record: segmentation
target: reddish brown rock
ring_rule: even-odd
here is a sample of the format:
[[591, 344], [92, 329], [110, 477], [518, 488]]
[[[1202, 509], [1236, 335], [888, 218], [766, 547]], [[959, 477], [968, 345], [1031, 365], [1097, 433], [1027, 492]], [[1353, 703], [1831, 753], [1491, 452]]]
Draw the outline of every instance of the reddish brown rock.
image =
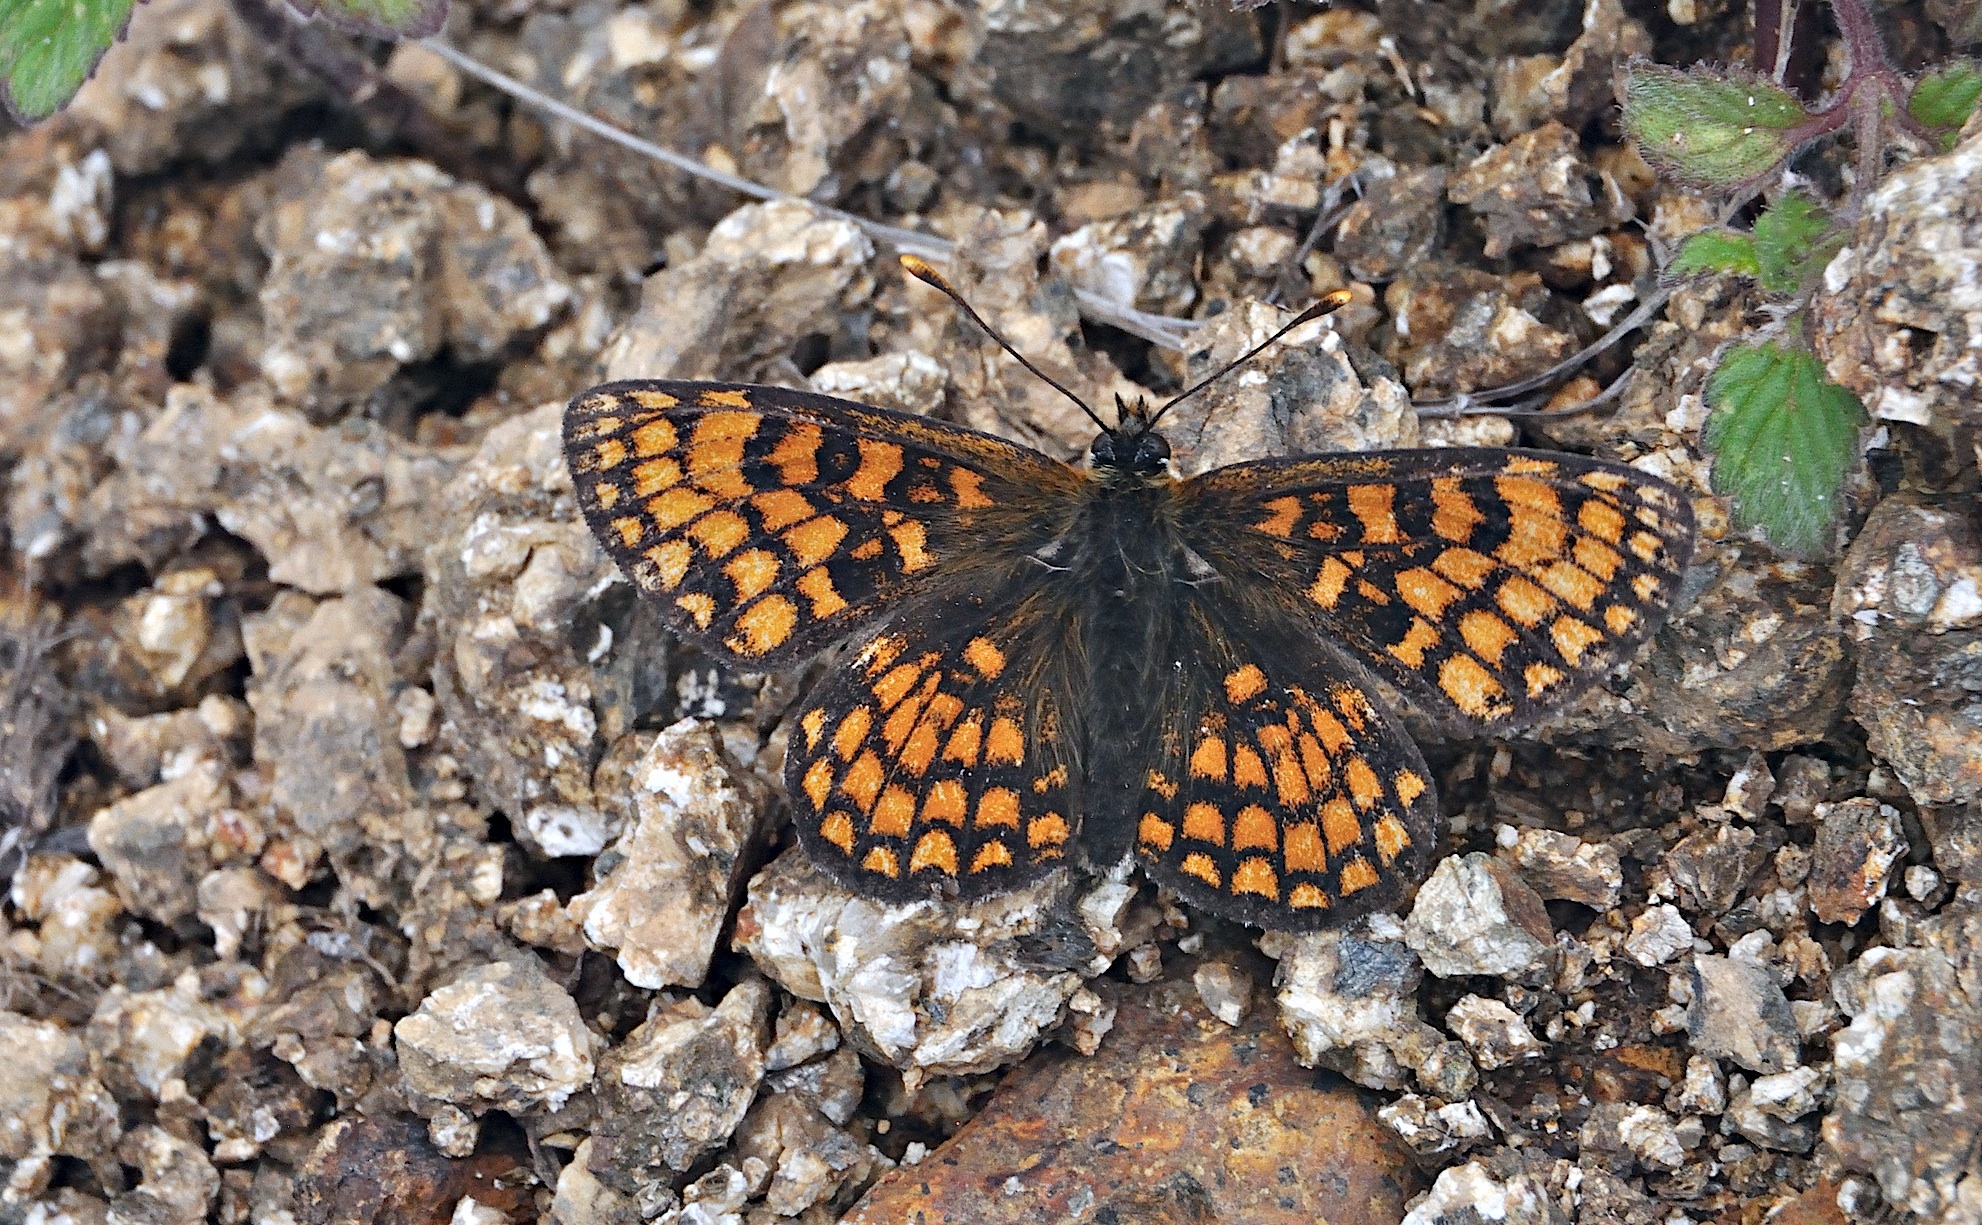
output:
[[1270, 1008], [1256, 1006], [1236, 1028], [1216, 1020], [1197, 997], [1186, 974], [1154, 988], [1123, 988], [1107, 981], [1094, 984], [1119, 1006], [1116, 1027], [1093, 1059], [1056, 1049], [1036, 1056], [1007, 1079], [984, 1112], [920, 1164], [902, 1166], [876, 1185], [845, 1220], [852, 1225], [907, 1221], [980, 1225], [1108, 1219], [1142, 1222], [1242, 1222], [1259, 1225], [1327, 1220], [1333, 1225], [1396, 1222], [1422, 1181], [1400, 1148], [1354, 1089], [1316, 1086], [1314, 1074], [1300, 1067]]

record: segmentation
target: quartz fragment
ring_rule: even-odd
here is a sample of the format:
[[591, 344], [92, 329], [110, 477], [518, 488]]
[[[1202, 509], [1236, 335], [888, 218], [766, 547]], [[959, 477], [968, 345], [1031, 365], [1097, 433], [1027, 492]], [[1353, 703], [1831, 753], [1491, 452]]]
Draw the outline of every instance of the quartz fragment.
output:
[[525, 954], [507, 960], [470, 967], [431, 994], [393, 1028], [403, 1081], [414, 1098], [451, 1104], [479, 1114], [492, 1109], [513, 1113], [559, 1109], [572, 1094], [589, 1086], [593, 1075], [592, 1038], [569, 995], [547, 977], [536, 957]]
[[1769, 967], [1745, 958], [1697, 955], [1691, 961], [1691, 1001], [1687, 1014], [1687, 1027], [1694, 1048], [1704, 1054], [1728, 1058], [1752, 1072], [1779, 1073], [1799, 1063], [1800, 1037], [1787, 1000]]
[[1432, 973], [1444, 978], [1468, 975], [1518, 976], [1536, 965], [1546, 955], [1552, 940], [1551, 926], [1540, 898], [1510, 870], [1480, 852], [1442, 859], [1420, 891], [1404, 927], [1404, 938]]

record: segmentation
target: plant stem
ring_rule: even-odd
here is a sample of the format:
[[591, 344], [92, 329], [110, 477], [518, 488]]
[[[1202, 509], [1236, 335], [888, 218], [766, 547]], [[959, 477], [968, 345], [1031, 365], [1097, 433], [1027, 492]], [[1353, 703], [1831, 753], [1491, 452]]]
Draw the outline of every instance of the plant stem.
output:
[[1847, 73], [1848, 79], [1855, 80], [1869, 76], [1891, 76], [1895, 71], [1887, 58], [1883, 41], [1865, 0], [1829, 0], [1845, 44], [1849, 62]]

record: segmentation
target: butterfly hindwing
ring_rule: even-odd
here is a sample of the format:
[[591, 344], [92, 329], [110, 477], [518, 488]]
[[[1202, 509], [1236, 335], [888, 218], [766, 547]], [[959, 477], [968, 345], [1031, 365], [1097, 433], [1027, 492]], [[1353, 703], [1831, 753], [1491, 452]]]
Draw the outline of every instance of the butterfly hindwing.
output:
[[1053, 677], [1047, 625], [1023, 598], [994, 605], [976, 596], [932, 602], [913, 610], [849, 652], [837, 670], [801, 703], [787, 750], [785, 774], [799, 836], [814, 861], [847, 886], [868, 895], [897, 901], [951, 889], [966, 899], [1004, 892], [1042, 876], [1071, 857], [1080, 819], [1078, 767], [1061, 707], [1064, 685]]
[[969, 565], [1018, 504], [1084, 479], [1076, 471], [1033, 451], [945, 423], [786, 389], [737, 384], [643, 381], [606, 384], [578, 395], [565, 415], [566, 452], [580, 506], [595, 535], [632, 583], [662, 601], [672, 629], [691, 642], [744, 663], [772, 666], [792, 663], [856, 632], [934, 581]]
[[1312, 930], [1396, 905], [1423, 874], [1438, 840], [1437, 810], [1431, 775], [1412, 741], [1344, 669], [1325, 666], [1333, 653], [1268, 629], [1227, 630], [1208, 609], [1191, 613], [1183, 651], [1190, 662], [1164, 699], [1164, 720], [1133, 817], [1135, 845], [1148, 873], [1200, 908], [1246, 923], [1287, 931]]
[[[1324, 456], [1232, 466], [1183, 483], [1190, 520], [1220, 534], [1203, 547], [1221, 555], [1251, 555], [1256, 572], [1231, 578], [1300, 608], [1318, 631], [1417, 699], [1427, 712], [1467, 731], [1506, 730], [1563, 705], [1650, 635], [1671, 611], [1693, 544], [1693, 519], [1688, 501], [1668, 484], [1628, 467], [1575, 455], [1513, 450], [1456, 448]], [[1234, 524], [1243, 525], [1243, 542], [1232, 542]]]

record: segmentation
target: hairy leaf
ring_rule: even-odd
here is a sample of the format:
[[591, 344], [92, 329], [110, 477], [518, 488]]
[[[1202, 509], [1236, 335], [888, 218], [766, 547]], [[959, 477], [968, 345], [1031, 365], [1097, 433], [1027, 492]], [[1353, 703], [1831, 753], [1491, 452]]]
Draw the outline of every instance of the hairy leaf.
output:
[[1761, 176], [1793, 153], [1800, 139], [1795, 131], [1809, 116], [1793, 94], [1755, 75], [1702, 67], [1683, 70], [1637, 60], [1625, 70], [1624, 125], [1646, 160], [1682, 178], [1707, 185], [1728, 186]]
[[1944, 65], [1917, 81], [1907, 104], [1908, 112], [1915, 120], [1930, 127], [1951, 129], [1945, 141], [1952, 148], [1954, 131], [1960, 129], [1974, 112], [1978, 99], [1982, 99], [1982, 63], [1972, 60], [1957, 60]]
[[90, 75], [106, 50], [124, 31], [135, 0], [0, 0], [0, 97], [10, 113], [28, 121], [44, 118], [65, 105]]
[[1735, 273], [1760, 278], [1761, 265], [1754, 240], [1751, 236], [1731, 231], [1711, 230], [1692, 235], [1687, 239], [1666, 270], [1677, 277], [1709, 272]]
[[1773, 543], [1790, 554], [1812, 555], [1822, 551], [1837, 513], [1840, 487], [1858, 454], [1858, 435], [1867, 415], [1855, 394], [1827, 380], [1817, 359], [1808, 351], [1771, 342], [1730, 349], [1707, 384], [1707, 398], [1712, 410], [1702, 440], [1713, 456], [1712, 484], [1715, 492], [1733, 498], [1738, 526], [1760, 525]]

